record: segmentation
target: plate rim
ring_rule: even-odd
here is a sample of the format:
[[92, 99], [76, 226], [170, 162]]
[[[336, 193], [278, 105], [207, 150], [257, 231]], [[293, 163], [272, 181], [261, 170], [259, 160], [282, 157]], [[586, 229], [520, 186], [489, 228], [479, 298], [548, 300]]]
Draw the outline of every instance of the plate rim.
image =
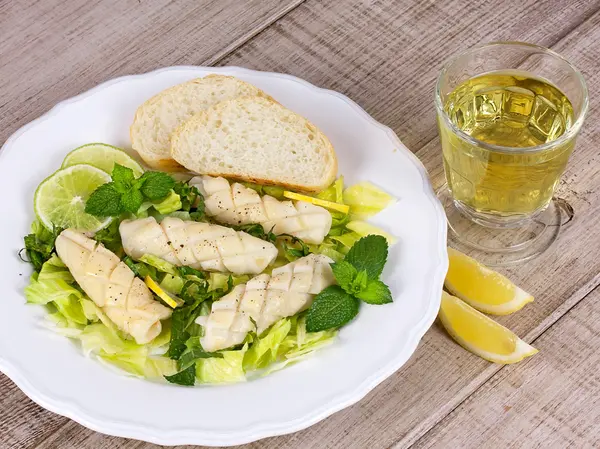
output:
[[265, 438], [297, 432], [313, 425], [337, 412], [358, 402], [376, 387], [403, 366], [416, 350], [419, 342], [435, 320], [441, 301], [441, 295], [435, 295], [436, 290], [441, 292], [448, 265], [448, 259], [446, 246], [447, 230], [445, 214], [430, 182], [428, 173], [421, 161], [405, 146], [391, 128], [377, 121], [358, 104], [345, 95], [333, 90], [319, 87], [307, 81], [292, 75], [274, 72], [254, 70], [236, 66], [211, 67], [207, 66], [180, 65], [161, 68], [144, 73], [121, 76], [105, 81], [78, 95], [61, 101], [39, 117], [22, 126], [9, 137], [0, 149], [0, 161], [22, 134], [53, 116], [66, 106], [83, 100], [115, 84], [153, 76], [164, 72], [182, 70], [202, 70], [213, 73], [226, 72], [240, 72], [244, 74], [280, 78], [303, 85], [320, 93], [331, 95], [343, 101], [370, 124], [384, 131], [390, 141], [404, 153], [417, 169], [421, 177], [422, 192], [432, 205], [438, 219], [438, 261], [430, 267], [432, 281], [429, 285], [429, 306], [420, 322], [407, 331], [408, 339], [403, 351], [346, 394], [340, 395], [300, 418], [281, 423], [270, 423], [257, 429], [247, 428], [235, 433], [215, 433], [207, 434], [201, 429], [175, 429], [168, 432], [154, 433], [142, 424], [116, 422], [93, 416], [93, 412], [72, 401], [54, 398], [35, 387], [20, 368], [0, 354], [0, 370], [15, 383], [22, 392], [37, 404], [52, 412], [70, 419], [94, 431], [112, 436], [137, 439], [161, 445], [198, 444], [213, 446], [229, 446], [248, 443]]

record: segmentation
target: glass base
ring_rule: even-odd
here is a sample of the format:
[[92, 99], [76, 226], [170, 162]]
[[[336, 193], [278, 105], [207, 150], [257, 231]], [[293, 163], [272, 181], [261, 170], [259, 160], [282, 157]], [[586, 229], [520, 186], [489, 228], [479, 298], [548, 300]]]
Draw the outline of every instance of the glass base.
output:
[[493, 267], [513, 265], [525, 262], [538, 256], [548, 249], [558, 237], [561, 227], [573, 219], [573, 210], [570, 205], [563, 200], [555, 197], [546, 209], [540, 212], [533, 217], [520, 222], [518, 227], [498, 227], [486, 226], [473, 220], [470, 216], [463, 211], [463, 207], [455, 202], [451, 196], [448, 188], [445, 184], [438, 190], [437, 195], [445, 210], [449, 229], [448, 240], [449, 245], [469, 255], [484, 264]]

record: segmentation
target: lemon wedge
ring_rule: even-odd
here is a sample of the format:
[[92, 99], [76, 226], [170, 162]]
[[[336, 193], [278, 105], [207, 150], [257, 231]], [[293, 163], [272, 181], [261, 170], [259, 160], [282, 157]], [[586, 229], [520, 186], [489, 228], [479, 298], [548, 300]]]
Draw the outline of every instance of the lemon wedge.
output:
[[458, 298], [443, 291], [439, 317], [444, 327], [454, 340], [467, 350], [491, 362], [502, 364], [509, 364], [518, 362], [527, 357], [534, 355], [538, 350], [526, 343], [512, 332], [476, 310]]
[[302, 201], [340, 212], [347, 214], [351, 208], [347, 205], [338, 203], [300, 194], [294, 192], [288, 191], [284, 191], [282, 195], [286, 198], [294, 200]]
[[449, 269], [444, 284], [447, 290], [479, 311], [495, 315], [507, 315], [519, 310], [535, 299], [531, 295], [515, 285], [507, 278], [483, 265], [472, 258], [452, 248], [448, 248], [449, 262]]
[[183, 300], [177, 297], [170, 294], [159, 286], [150, 276], [146, 276], [144, 280], [149, 289], [155, 293], [158, 297], [171, 307], [175, 308], [184, 304]]

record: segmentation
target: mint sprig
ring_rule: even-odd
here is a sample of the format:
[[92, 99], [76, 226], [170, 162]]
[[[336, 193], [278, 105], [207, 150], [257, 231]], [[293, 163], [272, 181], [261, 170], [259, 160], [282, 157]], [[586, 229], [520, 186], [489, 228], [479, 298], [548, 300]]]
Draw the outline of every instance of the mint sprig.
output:
[[88, 199], [86, 203], [85, 212], [98, 217], [118, 216], [125, 212], [136, 213], [144, 201], [155, 201], [163, 199], [168, 195], [175, 185], [174, 179], [166, 173], [158, 172], [146, 172], [140, 177], [136, 179], [132, 169], [115, 163], [111, 176], [112, 181], [97, 188]]
[[392, 296], [388, 286], [379, 280], [387, 259], [388, 251], [388, 245], [385, 238], [377, 235], [369, 235], [362, 238], [355, 243], [342, 261], [331, 264], [332, 270], [338, 284], [327, 288], [317, 295], [307, 313], [306, 322], [306, 329], [310, 332], [316, 332], [343, 326], [352, 320], [358, 313], [360, 301], [372, 304], [384, 304], [392, 302]]

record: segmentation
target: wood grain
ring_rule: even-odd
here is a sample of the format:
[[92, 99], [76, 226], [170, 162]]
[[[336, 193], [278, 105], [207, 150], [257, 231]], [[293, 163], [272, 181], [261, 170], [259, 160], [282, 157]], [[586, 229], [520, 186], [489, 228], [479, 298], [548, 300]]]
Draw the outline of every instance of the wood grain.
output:
[[326, 1], [308, 1], [235, 52], [221, 61], [221, 65], [242, 65], [251, 68], [289, 73], [303, 78], [318, 85], [344, 93], [357, 102], [376, 119], [391, 127], [411, 150], [416, 151], [437, 135], [433, 98], [434, 84], [443, 61], [455, 53], [478, 43], [497, 40], [522, 40], [548, 47], [552, 46], [593, 13], [599, 6], [597, 1], [558, 2], [533, 0], [492, 2], [455, 0], [447, 1], [330, 0]]
[[541, 354], [526, 362], [503, 369], [455, 410], [413, 447], [421, 449], [430, 448], [462, 448], [499, 447], [593, 448], [600, 446], [600, 373], [598, 369], [600, 363], [600, 307], [600, 289], [597, 288], [534, 342]]
[[176, 65], [206, 65], [219, 59], [295, 7], [304, 0], [189, 0], [176, 2], [167, 0], [108, 0], [97, 1], [75, 0], [49, 0], [39, 1], [0, 1], [0, 142], [4, 142], [16, 129], [35, 118], [61, 100], [71, 97], [114, 77], [145, 72], [161, 67]]
[[[304, 0], [210, 0], [173, 2], [165, 0], [53, 1], [0, 1], [0, 142], [4, 142], [12, 133], [62, 100], [71, 97], [115, 76], [144, 72], [165, 66], [184, 64], [210, 64], [237, 47], [302, 2]], [[0, 374], [0, 448], [31, 448], [70, 420], [45, 411], [31, 401], [6, 377]]]
[[[273, 69], [272, 62], [292, 68], [292, 72], [326, 87], [332, 87], [348, 94], [375, 116], [393, 127], [413, 150], [436, 133], [431, 103], [424, 104], [431, 112], [413, 113], [421, 108], [421, 98], [415, 94], [413, 98], [405, 92], [417, 88], [428, 67], [410, 65], [412, 47], [406, 50], [408, 61], [396, 61], [396, 74], [402, 69], [410, 74], [406, 83], [397, 82], [397, 93], [393, 87], [385, 88], [384, 83], [357, 81], [352, 74], [376, 65], [384, 52], [390, 58], [394, 51], [386, 53], [381, 47], [394, 42], [400, 32], [389, 31], [390, 39], [385, 39], [386, 27], [375, 20], [375, 31], [365, 25], [365, 30], [375, 33], [377, 40], [354, 31], [356, 24], [335, 28], [335, 18], [327, 18], [326, 6], [301, 21], [297, 17], [313, 5], [306, 3], [222, 62], [237, 64], [251, 62], [254, 67]], [[292, 436], [272, 439], [255, 447], [319, 447], [324, 441], [335, 447], [387, 447], [395, 443], [396, 447], [407, 447], [426, 432], [495, 373], [499, 368], [481, 361], [457, 347], [436, 327], [429, 332], [411, 363], [359, 404], [305, 431]], [[509, 275], [539, 298], [521, 313], [503, 320], [529, 339], [536, 336], [598, 284], [598, 228], [591, 226], [600, 206], [591, 199], [598, 186], [597, 171], [597, 108], [593, 103], [587, 123], [564, 183], [572, 193], [564, 196], [576, 207], [577, 218], [553, 250], [521, 271], [509, 270]], [[566, 4], [537, 4], [538, 14], [532, 12], [532, 5], [513, 3], [507, 6], [519, 22], [517, 33], [511, 37], [551, 45], [576, 63], [587, 77], [592, 95], [599, 90], [596, 61], [590, 60], [598, 43], [596, 4], [582, 3], [573, 8], [590, 7], [587, 11], [579, 10], [582, 25], [575, 26], [571, 34], [565, 27], [564, 18], [559, 10]], [[307, 37], [304, 47], [339, 59], [338, 51], [344, 54], [344, 47], [330, 48], [330, 40], [319, 25], [320, 21], [334, 21], [328, 30], [337, 30], [336, 42], [361, 42], [357, 54], [369, 53], [368, 45], [379, 45], [369, 56], [373, 59], [370, 64], [363, 62], [359, 68], [352, 66], [352, 60], [344, 60], [333, 69], [323, 67], [322, 59], [294, 48], [295, 43], [287, 35]], [[417, 153], [440, 182], [441, 166], [439, 143], [435, 140]], [[487, 29], [470, 29], [470, 34], [484, 40], [508, 37], [503, 30], [516, 30], [508, 23], [498, 26], [498, 35]], [[423, 41], [414, 43], [420, 54], [434, 55], [440, 42], [429, 43], [431, 34], [422, 29]], [[443, 48], [459, 48], [464, 34], [459, 34], [443, 44]], [[430, 72], [429, 84], [430, 88], [441, 59], [441, 54]], [[507, 18], [486, 17], [487, 23], [496, 23]], [[407, 9], [404, 14], [419, 16], [415, 9]], [[470, 9], [464, 8], [463, 16], [469, 17]], [[354, 9], [355, 23], [361, 15]], [[394, 117], [401, 117], [407, 122], [395, 121]], [[427, 9], [431, 15], [437, 6]], [[536, 17], [540, 20], [540, 27], [536, 28]], [[382, 64], [394, 64], [387, 58]], [[558, 8], [552, 21], [553, 7]], [[355, 35], [345, 35], [350, 28]], [[441, 10], [436, 19], [442, 20]]]
[[[380, 121], [391, 126], [428, 167], [438, 184], [440, 179], [440, 160], [432, 102], [433, 83], [444, 57], [478, 42], [502, 39], [526, 40], [547, 46], [553, 46], [575, 62], [588, 78], [592, 100], [600, 90], [598, 54], [599, 50], [598, 1], [557, 2], [528, 0], [499, 2], [479, 1], [408, 1], [308, 0], [230, 55], [220, 59], [220, 63], [290, 73], [349, 95]], [[478, 359], [452, 343], [436, 325], [428, 332], [410, 363], [359, 403], [304, 431], [248, 445], [257, 448], [352, 448], [407, 447], [427, 433], [497, 373], [500, 368]], [[576, 209], [576, 218], [553, 251], [521, 270], [508, 273], [536, 296], [537, 301], [504, 322], [532, 340], [552, 325], [600, 282], [598, 227], [591, 224], [600, 210], [600, 199], [595, 199], [600, 179], [597, 175], [600, 141], [597, 106], [593, 104], [580, 144], [567, 172], [561, 192]], [[119, 73], [133, 73], [158, 65], [199, 63], [191, 55], [180, 52], [166, 31], [178, 33], [177, 27], [168, 28], [168, 12], [155, 35], [147, 25], [139, 25], [156, 48], [145, 42], [132, 43], [124, 59], [110, 55], [120, 44], [102, 45], [92, 70], [77, 68], [79, 76], [70, 75], [64, 67], [85, 65], [84, 50], [93, 55], [95, 43], [86, 39], [85, 31], [75, 31], [84, 44], [72, 53], [63, 43], [62, 51], [45, 60], [52, 68], [50, 80], [41, 75], [17, 83], [25, 94], [13, 98], [0, 78], [0, 109], [7, 101], [0, 138], [6, 138], [17, 121], [28, 121], [59, 98], [64, 98]], [[155, 447], [135, 441], [103, 436], [59, 417], [54, 424], [48, 417], [48, 424], [0, 427], [0, 441], [8, 447], [32, 447], [50, 434], [40, 447], [114, 448]], [[42, 35], [56, 44], [62, 40], [52, 36], [70, 22], [48, 8], [59, 25], [47, 22]], [[0, 406], [28, 401], [20, 392], [6, 393], [0, 387]], [[50, 96], [32, 112], [21, 103], [42, 93]], [[119, 22], [115, 10], [91, 2], [84, 4]], [[189, 51], [194, 43], [197, 29], [188, 24], [191, 37], [182, 37]], [[122, 29], [118, 43], [128, 46], [128, 32]], [[31, 39], [31, 33], [20, 32], [17, 39]], [[29, 52], [41, 44], [29, 42]], [[56, 83], [60, 83], [50, 94], [45, 91]], [[5, 419], [17, 421], [9, 410]], [[134, 8], [126, 0], [120, 8]], [[4, 44], [0, 38], [0, 53], [4, 54]], [[29, 405], [30, 417], [37, 406]], [[110, 60], [105, 68], [101, 57]], [[76, 23], [80, 13], [72, 13]], [[168, 52], [178, 51], [178, 59]], [[216, 41], [224, 35], [217, 32]]]

